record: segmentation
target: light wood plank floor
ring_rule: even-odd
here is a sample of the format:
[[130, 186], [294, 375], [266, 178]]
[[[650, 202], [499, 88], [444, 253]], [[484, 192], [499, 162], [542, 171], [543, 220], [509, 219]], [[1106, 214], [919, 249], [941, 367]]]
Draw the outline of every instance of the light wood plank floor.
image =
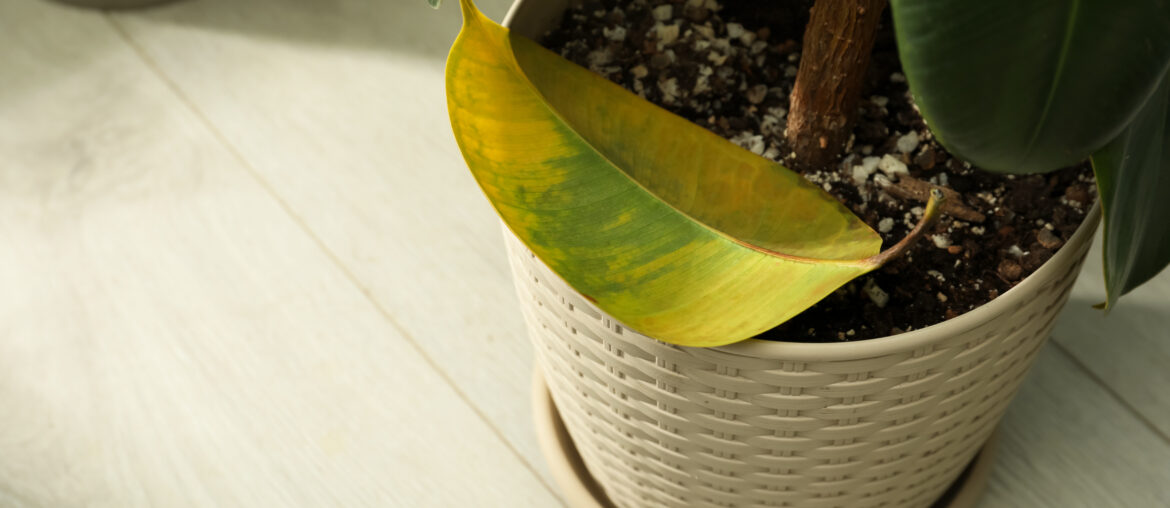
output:
[[[455, 4], [434, 13], [420, 0], [188, 0], [147, 10], [101, 13], [38, 0], [0, 1], [0, 391], [0, 507], [95, 506], [562, 506], [534, 439], [527, 399], [531, 356], [507, 270], [497, 221], [463, 166], [446, 122], [441, 63], [459, 24]], [[1097, 250], [1045, 351], [1006, 418], [997, 466], [982, 507], [1170, 507], [1170, 273], [1129, 297], [1106, 319], [1088, 307], [1102, 295]], [[509, 0], [479, 0], [487, 15], [501, 19]]]

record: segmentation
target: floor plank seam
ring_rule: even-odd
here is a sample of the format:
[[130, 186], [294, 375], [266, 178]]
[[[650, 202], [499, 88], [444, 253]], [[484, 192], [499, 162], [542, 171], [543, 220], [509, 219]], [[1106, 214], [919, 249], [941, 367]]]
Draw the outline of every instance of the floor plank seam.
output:
[[364, 286], [336, 255], [311, 229], [305, 222], [260, 174], [240, 152], [183, 91], [157, 64], [109, 11], [102, 11], [102, 15], [123, 42], [129, 46], [139, 59], [162, 83], [209, 131], [216, 139], [260, 186], [264, 189], [297, 226], [308, 236], [343, 275], [390, 325], [405, 338], [410, 345], [456, 394], [484, 423], [501, 442], [533, 475], [541, 485], [565, 506], [565, 502], [559, 490], [550, 485], [531, 462], [519, 452], [487, 416], [439, 365], [437, 361], [422, 348], [417, 341], [374, 297], [370, 290]]
[[1100, 387], [1112, 398], [1135, 417], [1138, 421], [1166, 444], [1170, 446], [1170, 435], [1164, 432], [1103, 379], [1099, 376], [1062, 344], [1053, 338], [1050, 342], [1054, 347], [1058, 351], [1071, 362], [1091, 380]]

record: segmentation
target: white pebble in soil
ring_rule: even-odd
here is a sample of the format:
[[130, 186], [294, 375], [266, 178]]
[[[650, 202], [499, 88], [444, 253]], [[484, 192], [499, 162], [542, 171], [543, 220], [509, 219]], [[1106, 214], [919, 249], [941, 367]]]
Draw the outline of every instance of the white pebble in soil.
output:
[[852, 171], [852, 176], [859, 186], [865, 182], [868, 178], [876, 172], [881, 159], [877, 157], [864, 157], [860, 165], [853, 166]]
[[880, 160], [877, 166], [883, 173], [892, 178], [896, 178], [900, 175], [909, 175], [908, 169], [905, 163], [898, 159], [886, 153]]
[[655, 30], [658, 41], [663, 45], [670, 45], [677, 41], [680, 33], [680, 28], [679, 24], [672, 24], [668, 25], [660, 24], [655, 25]]
[[951, 240], [948, 236], [939, 234], [931, 235], [931, 238], [935, 246], [941, 249], [944, 249], [951, 246]]
[[701, 65], [699, 68], [699, 74], [692, 92], [697, 95], [710, 90], [710, 77], [713, 73], [711, 67]]
[[680, 91], [678, 85], [677, 78], [669, 78], [658, 83], [658, 87], [663, 95], [663, 101], [667, 103], [673, 103], [678, 96]]
[[742, 25], [738, 23], [726, 23], [727, 34], [730, 39], [738, 39], [742, 37], [746, 32], [746, 31]]
[[856, 165], [852, 167], [852, 177], [857, 186], [861, 186], [865, 184], [869, 177], [871, 173], [866, 172], [864, 167], [860, 165]]
[[666, 21], [672, 18], [673, 12], [672, 5], [668, 4], [653, 8], [652, 14], [655, 19], [659, 21]]
[[761, 84], [752, 87], [745, 94], [748, 101], [752, 104], [759, 104], [763, 102], [767, 95], [768, 91], [768, 86]]
[[746, 31], [738, 38], [743, 45], [750, 48], [756, 39], [756, 34], [751, 31]]
[[766, 146], [762, 135], [754, 135], [749, 131], [744, 131], [729, 140], [730, 141], [758, 155], [763, 155]]
[[760, 130], [766, 134], [772, 135], [778, 137], [784, 127], [784, 125], [777, 116], [768, 114], [764, 114], [760, 124]]
[[[715, 37], [713, 28], [709, 26], [703, 25], [692, 25], [692, 29], [696, 31], [699, 35], [706, 39], [712, 39]], [[709, 41], [700, 41], [705, 42], [709, 45]]]
[[896, 141], [896, 147], [900, 152], [908, 154], [913, 152], [918, 146], [920, 141], [919, 134], [915, 131], [910, 131], [909, 133], [902, 136]]
[[876, 284], [872, 279], [868, 279], [863, 287], [863, 291], [871, 300], [876, 305], [880, 308], [884, 308], [889, 301], [889, 295]]
[[618, 26], [611, 29], [607, 27], [603, 28], [603, 34], [606, 39], [617, 42], [621, 42], [625, 40], [627, 33], [626, 28]]
[[880, 220], [878, 225], [879, 232], [884, 233], [889, 233], [892, 229], [894, 225], [894, 219], [886, 217]]
[[602, 50], [594, 50], [587, 55], [587, 60], [590, 68], [596, 72], [599, 69], [612, 61], [612, 54], [607, 48]]

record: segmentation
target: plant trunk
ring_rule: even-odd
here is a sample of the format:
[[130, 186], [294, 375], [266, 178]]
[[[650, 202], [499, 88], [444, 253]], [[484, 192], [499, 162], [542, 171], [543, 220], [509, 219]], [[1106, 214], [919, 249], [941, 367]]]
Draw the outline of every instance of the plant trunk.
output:
[[887, 0], [816, 0], [803, 39], [801, 62], [790, 101], [786, 135], [790, 148], [795, 154], [795, 165], [801, 168], [824, 169], [832, 166], [842, 152], [852, 129], [877, 30]]

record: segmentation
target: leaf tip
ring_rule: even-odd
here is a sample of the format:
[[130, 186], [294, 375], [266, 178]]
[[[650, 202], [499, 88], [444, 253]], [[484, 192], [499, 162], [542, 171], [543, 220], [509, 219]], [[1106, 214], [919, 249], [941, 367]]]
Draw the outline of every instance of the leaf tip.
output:
[[1121, 296], [1114, 294], [1107, 286], [1106, 293], [1106, 299], [1103, 301], [1094, 305], [1093, 308], [1104, 312], [1104, 315], [1108, 316], [1112, 310], [1116, 307], [1118, 299]]
[[429, 5], [434, 9], [438, 9], [440, 6], [442, 0], [426, 0]]

